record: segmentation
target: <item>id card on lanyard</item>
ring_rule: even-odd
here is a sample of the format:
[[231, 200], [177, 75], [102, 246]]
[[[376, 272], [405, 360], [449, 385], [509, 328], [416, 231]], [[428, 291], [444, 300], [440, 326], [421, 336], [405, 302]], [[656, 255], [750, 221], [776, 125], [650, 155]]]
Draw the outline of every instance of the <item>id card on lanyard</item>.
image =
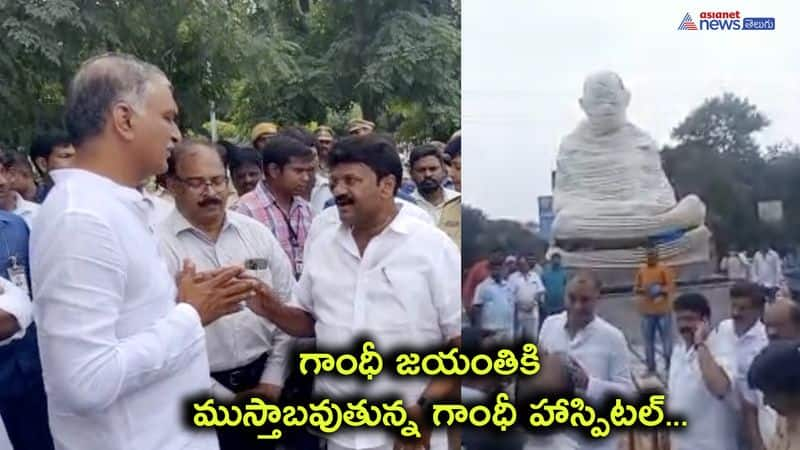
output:
[[25, 266], [18, 264], [17, 257], [13, 255], [9, 257], [9, 266], [7, 270], [8, 275], [11, 282], [25, 292], [26, 295], [30, 296], [30, 291], [27, 279]]
[[290, 239], [290, 243], [292, 248], [292, 256], [295, 274], [295, 278], [299, 280], [303, 270], [303, 252], [302, 252], [297, 238], [293, 235]]

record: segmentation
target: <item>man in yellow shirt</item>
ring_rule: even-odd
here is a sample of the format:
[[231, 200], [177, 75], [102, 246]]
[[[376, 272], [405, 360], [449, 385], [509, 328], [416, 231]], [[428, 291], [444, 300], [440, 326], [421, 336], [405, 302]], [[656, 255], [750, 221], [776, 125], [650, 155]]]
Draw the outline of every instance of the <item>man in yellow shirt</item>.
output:
[[672, 347], [672, 303], [676, 290], [674, 274], [671, 269], [659, 261], [658, 251], [655, 247], [647, 248], [646, 263], [640, 267], [637, 273], [634, 285], [634, 292], [637, 296], [636, 300], [638, 311], [642, 315], [641, 328], [645, 346], [646, 362], [648, 374], [656, 373], [655, 348], [656, 333], [660, 335], [666, 366], [668, 371]]

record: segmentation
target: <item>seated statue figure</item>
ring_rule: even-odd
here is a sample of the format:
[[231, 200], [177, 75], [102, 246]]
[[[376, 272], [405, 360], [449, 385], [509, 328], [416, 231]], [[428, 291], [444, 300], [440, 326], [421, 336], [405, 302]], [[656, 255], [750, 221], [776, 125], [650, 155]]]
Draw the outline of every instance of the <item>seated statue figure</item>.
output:
[[663, 170], [658, 145], [648, 134], [627, 120], [626, 112], [631, 96], [618, 75], [612, 72], [601, 72], [588, 76], [583, 87], [583, 95], [579, 102], [587, 118], [580, 123], [575, 130], [562, 140], [558, 153], [553, 202], [555, 217], [552, 229], [555, 245], [566, 251], [587, 251], [633, 249], [659, 240], [680, 241], [688, 233], [700, 231], [704, 237], [694, 236], [702, 240], [708, 238], [704, 224], [706, 207], [697, 196], [690, 195], [676, 202], [675, 193]]

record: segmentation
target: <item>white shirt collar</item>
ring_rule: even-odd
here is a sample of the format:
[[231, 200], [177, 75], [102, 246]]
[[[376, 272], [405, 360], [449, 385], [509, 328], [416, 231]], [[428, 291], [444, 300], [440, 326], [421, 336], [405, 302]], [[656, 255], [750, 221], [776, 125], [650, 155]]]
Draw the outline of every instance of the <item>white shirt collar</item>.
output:
[[147, 204], [152, 204], [146, 201], [144, 195], [137, 190], [131, 187], [124, 186], [106, 177], [84, 169], [71, 168], [69, 169], [61, 169], [50, 174], [55, 183], [63, 182], [73, 180], [77, 180], [82, 183], [91, 183], [101, 187], [111, 189], [115, 196], [121, 200], [136, 204], [142, 203]]
[[739, 340], [746, 340], [755, 339], [763, 335], [766, 333], [764, 325], [761, 320], [757, 320], [744, 334], [738, 337]]
[[[176, 207], [172, 211], [165, 220], [171, 233], [176, 236], [185, 231], [190, 230], [200, 233], [205, 237], [205, 232], [192, 225], [182, 214]], [[225, 211], [225, 216], [221, 232], [223, 232], [230, 227], [235, 226], [228, 211]]]

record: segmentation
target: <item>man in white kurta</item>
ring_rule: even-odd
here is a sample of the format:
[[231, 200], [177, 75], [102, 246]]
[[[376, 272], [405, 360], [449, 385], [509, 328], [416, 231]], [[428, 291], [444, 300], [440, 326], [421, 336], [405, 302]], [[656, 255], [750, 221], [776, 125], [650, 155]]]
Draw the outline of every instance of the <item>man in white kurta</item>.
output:
[[[542, 351], [551, 354], [560, 354], [573, 368], [570, 372], [578, 394], [584, 397], [590, 404], [599, 405], [613, 394], [628, 396], [634, 391], [631, 375], [626, 340], [621, 331], [603, 319], [596, 316], [596, 308], [600, 293], [599, 280], [589, 271], [576, 274], [567, 286], [566, 302], [567, 310], [559, 314], [549, 316], [544, 322], [539, 337], [539, 346]], [[580, 450], [613, 450], [617, 448], [618, 438], [613, 434], [602, 440], [591, 440], [575, 436]]]
[[167, 151], [181, 137], [175, 122], [178, 113], [168, 80], [159, 69], [127, 55], [113, 54], [96, 57], [83, 64], [71, 85], [65, 120], [76, 148], [75, 168], [53, 172], [56, 184], [43, 204], [33, 228], [30, 243], [34, 309], [52, 435], [57, 450], [217, 450], [216, 433], [191, 430], [184, 424], [185, 398], [209, 392], [209, 376], [203, 326], [232, 311], [254, 286], [250, 282], [233, 280], [242, 270], [233, 268], [202, 277], [187, 266], [180, 279], [180, 290], [159, 254], [151, 226], [151, 205], [136, 188], [143, 179], [166, 170]]
[[[460, 284], [460, 254], [454, 243], [440, 230], [415, 218], [411, 210], [396, 204], [394, 199], [402, 172], [402, 166], [393, 144], [381, 137], [371, 134], [338, 141], [330, 159], [332, 188], [337, 201], [340, 223], [323, 227], [306, 248], [305, 257], [306, 269], [299, 281], [295, 297], [288, 306], [264, 293], [259, 297], [263, 305], [257, 311], [294, 335], [315, 335], [318, 347], [324, 349], [349, 348], [359, 336], [367, 335], [372, 338], [378, 351], [387, 354], [402, 348], [426, 349], [460, 342], [461, 322]], [[369, 381], [362, 378], [320, 375], [315, 378], [315, 392], [323, 397], [340, 400], [354, 397], [376, 399], [397, 394], [406, 408], [417, 410], [447, 390], [449, 384], [418, 377], [393, 377], [385, 372]], [[337, 432], [328, 437], [328, 449], [393, 449], [393, 437], [386, 431], [359, 428]], [[445, 432], [434, 432], [430, 442], [432, 450], [447, 448]]]
[[734, 346], [729, 337], [718, 328], [712, 329], [709, 323], [711, 312], [706, 298], [700, 294], [688, 293], [680, 296], [674, 301], [675, 319], [681, 338], [677, 340], [672, 353], [669, 373], [667, 402], [668, 410], [673, 414], [681, 415], [688, 423], [687, 427], [672, 432], [672, 449], [677, 450], [728, 450], [737, 448], [737, 420], [735, 412], [734, 384], [736, 373], [736, 358]]
[[518, 271], [509, 276], [508, 283], [514, 296], [516, 307], [516, 327], [515, 336], [517, 340], [523, 339], [527, 342], [534, 342], [538, 339], [539, 321], [539, 308], [545, 292], [544, 286], [539, 274], [533, 268], [537, 266], [534, 256], [526, 256], [518, 257]]

